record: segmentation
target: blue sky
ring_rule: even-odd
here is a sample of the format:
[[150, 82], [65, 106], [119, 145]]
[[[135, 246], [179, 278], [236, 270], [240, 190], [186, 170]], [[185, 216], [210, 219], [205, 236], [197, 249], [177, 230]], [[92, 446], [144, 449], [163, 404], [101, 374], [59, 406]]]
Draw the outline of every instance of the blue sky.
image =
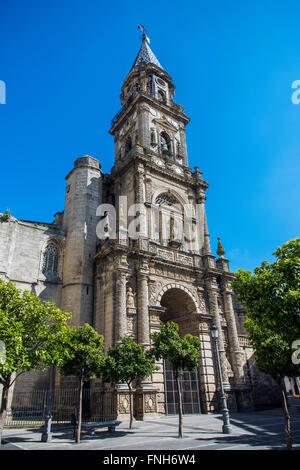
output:
[[111, 120], [120, 108], [119, 94], [122, 83], [130, 69], [140, 47], [141, 35], [136, 24], [144, 23], [151, 41], [150, 46], [164, 68], [172, 77], [176, 86], [175, 102], [182, 104], [191, 121], [187, 128], [189, 167], [198, 166], [209, 186], [206, 205], [213, 252], [217, 249], [217, 237], [220, 236], [233, 271], [240, 267], [251, 270], [265, 259], [272, 260], [272, 252], [287, 240], [299, 236], [300, 214], [299, 208], [300, 190], [300, 106], [292, 103], [292, 81], [300, 79], [300, 1], [190, 1], [120, 1], [108, 2], [92, 0], [32, 1], [12, 0], [0, 6], [0, 36], [1, 46], [0, 79], [6, 83], [6, 105], [0, 105], [0, 149], [1, 167], [0, 212], [9, 208], [14, 216], [21, 219], [51, 222], [53, 214], [64, 208], [65, 178], [77, 157], [88, 154], [100, 160], [103, 171], [108, 173], [113, 165], [114, 143], [108, 132]]

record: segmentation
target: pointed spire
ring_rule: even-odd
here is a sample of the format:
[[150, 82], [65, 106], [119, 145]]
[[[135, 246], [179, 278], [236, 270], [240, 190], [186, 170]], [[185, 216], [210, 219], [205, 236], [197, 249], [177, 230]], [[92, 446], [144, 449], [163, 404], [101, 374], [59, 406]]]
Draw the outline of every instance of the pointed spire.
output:
[[223, 247], [221, 242], [220, 237], [216, 238], [218, 239], [218, 246], [217, 253], [220, 257], [224, 257], [223, 256], [225, 253], [225, 251]]
[[204, 254], [211, 253], [210, 240], [209, 236], [208, 229], [207, 221], [206, 212], [204, 212], [204, 247]]
[[133, 68], [137, 66], [143, 61], [147, 63], [147, 64], [151, 63], [157, 66], [162, 69], [164, 69], [163, 68], [154, 54], [148, 44], [150, 40], [146, 34], [146, 31], [143, 25], [138, 25], [138, 28], [142, 30], [143, 34], [142, 39], [142, 45], [132, 67]]

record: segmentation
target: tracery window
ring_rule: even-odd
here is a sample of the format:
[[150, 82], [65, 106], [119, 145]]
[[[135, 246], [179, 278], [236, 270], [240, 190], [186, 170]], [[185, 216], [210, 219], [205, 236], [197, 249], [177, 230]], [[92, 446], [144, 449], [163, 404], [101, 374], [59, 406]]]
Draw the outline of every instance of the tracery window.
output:
[[52, 276], [56, 277], [58, 274], [58, 262], [59, 250], [57, 245], [53, 242], [49, 242], [47, 246], [44, 251], [43, 258], [42, 271], [44, 275], [48, 276]]
[[177, 203], [177, 202], [174, 198], [170, 196], [166, 193], [160, 193], [162, 194], [158, 195], [155, 201], [155, 203], [159, 205], [166, 204], [169, 206], [170, 206]]

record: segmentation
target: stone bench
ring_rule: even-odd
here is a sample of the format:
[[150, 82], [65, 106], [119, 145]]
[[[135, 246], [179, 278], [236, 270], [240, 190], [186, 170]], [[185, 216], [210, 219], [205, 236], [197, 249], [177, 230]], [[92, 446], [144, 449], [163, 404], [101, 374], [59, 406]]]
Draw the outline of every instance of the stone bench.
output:
[[83, 423], [81, 427], [82, 427], [83, 432], [85, 429], [89, 435], [94, 435], [96, 429], [106, 427], [108, 428], [108, 432], [112, 433], [115, 432], [115, 427], [122, 423], [121, 422], [121, 421], [112, 420], [114, 421], [87, 423]]

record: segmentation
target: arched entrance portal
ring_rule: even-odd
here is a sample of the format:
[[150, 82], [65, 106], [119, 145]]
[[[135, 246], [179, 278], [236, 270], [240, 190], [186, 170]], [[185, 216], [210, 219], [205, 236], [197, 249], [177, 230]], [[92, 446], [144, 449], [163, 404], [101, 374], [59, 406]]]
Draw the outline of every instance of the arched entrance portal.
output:
[[[195, 317], [192, 313], [196, 313], [197, 308], [193, 299], [186, 290], [178, 288], [170, 288], [162, 295], [160, 303], [165, 310], [161, 314], [160, 318], [162, 322], [172, 321], [178, 323], [180, 336], [183, 336], [188, 333], [195, 334]], [[181, 383], [183, 410], [183, 414], [197, 414], [201, 413], [200, 393], [199, 386], [198, 370], [196, 369], [193, 371], [182, 371], [181, 378]], [[174, 375], [169, 361], [164, 361], [164, 378], [165, 400], [165, 406], [166, 414], [178, 414], [178, 404], [176, 383]]]

